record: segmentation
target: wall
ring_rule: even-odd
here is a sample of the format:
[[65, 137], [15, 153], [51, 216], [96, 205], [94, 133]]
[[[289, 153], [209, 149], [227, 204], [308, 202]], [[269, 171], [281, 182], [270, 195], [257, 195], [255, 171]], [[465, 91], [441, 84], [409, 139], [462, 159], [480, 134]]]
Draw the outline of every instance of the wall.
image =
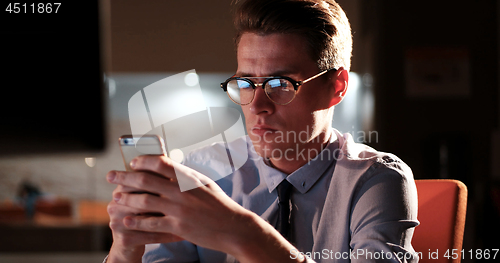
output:
[[233, 29], [231, 20], [230, 7], [231, 0], [205, 1], [194, 0], [178, 1], [168, 1], [156, 0], [144, 1], [132, 0], [123, 1], [111, 0], [111, 49], [112, 55], [111, 72], [180, 72], [192, 69], [205, 72], [220, 72], [235, 71], [236, 63], [233, 45]]
[[[375, 84], [376, 88], [376, 126], [380, 136], [379, 149], [395, 153], [411, 166], [416, 178], [452, 178], [462, 180], [469, 188], [469, 210], [466, 229], [466, 248], [497, 248], [499, 243], [490, 238], [500, 233], [499, 227], [490, 227], [492, 222], [499, 219], [498, 206], [491, 199], [498, 181], [492, 178], [491, 162], [498, 162], [490, 158], [492, 150], [491, 144], [493, 132], [498, 128], [498, 74], [497, 1], [432, 1], [426, 0], [415, 2], [388, 0], [375, 1], [373, 12], [377, 14], [379, 37], [377, 41]], [[429, 70], [427, 83], [441, 83], [437, 88], [422, 96], [412, 95], [409, 88], [413, 79], [408, 73], [408, 62], [412, 60], [409, 50], [437, 49], [441, 54], [430, 55], [425, 50], [419, 58], [428, 63], [420, 67]], [[438, 94], [444, 89], [449, 88], [442, 79], [450, 63], [454, 65], [459, 73], [452, 81], [457, 79], [464, 80], [450, 89], [446, 95]], [[465, 53], [446, 57], [442, 53], [457, 51]], [[469, 70], [458, 71], [464, 61]], [[465, 87], [466, 93], [459, 90]]]

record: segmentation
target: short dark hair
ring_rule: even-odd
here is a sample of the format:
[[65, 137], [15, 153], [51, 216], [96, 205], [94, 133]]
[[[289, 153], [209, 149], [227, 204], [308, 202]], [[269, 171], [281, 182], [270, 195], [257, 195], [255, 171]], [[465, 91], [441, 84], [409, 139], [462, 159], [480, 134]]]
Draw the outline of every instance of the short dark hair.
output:
[[234, 16], [234, 20], [236, 31], [235, 43], [237, 47], [242, 34], [246, 32], [251, 32], [264, 35], [274, 33], [293, 34], [297, 34], [305, 38], [310, 48], [310, 55], [317, 63], [319, 70], [343, 67], [349, 71], [352, 48], [352, 39], [350, 26], [347, 18], [341, 7], [333, 0], [241, 0], [236, 2], [236, 6]]

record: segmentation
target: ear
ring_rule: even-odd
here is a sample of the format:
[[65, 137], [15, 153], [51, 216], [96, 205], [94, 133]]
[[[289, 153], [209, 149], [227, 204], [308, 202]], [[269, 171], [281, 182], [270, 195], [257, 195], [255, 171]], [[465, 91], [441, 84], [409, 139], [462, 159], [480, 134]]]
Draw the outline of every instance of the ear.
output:
[[347, 91], [349, 78], [349, 72], [342, 67], [335, 72], [334, 71], [334, 76], [332, 76], [332, 81], [333, 89], [331, 90], [330, 97], [330, 107], [334, 106], [340, 103], [343, 99]]

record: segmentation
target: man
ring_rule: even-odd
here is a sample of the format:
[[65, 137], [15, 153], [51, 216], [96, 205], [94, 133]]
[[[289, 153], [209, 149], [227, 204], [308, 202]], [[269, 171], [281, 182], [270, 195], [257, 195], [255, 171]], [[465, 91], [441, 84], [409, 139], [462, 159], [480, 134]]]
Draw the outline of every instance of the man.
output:
[[[394, 155], [377, 152], [369, 147], [354, 143], [349, 135], [342, 135], [330, 128], [335, 105], [341, 102], [347, 90], [351, 51], [351, 34], [347, 19], [341, 8], [332, 0], [250, 0], [239, 4], [235, 18], [238, 68], [236, 74], [221, 85], [234, 102], [241, 105], [245, 118], [248, 138], [240, 138], [236, 143], [243, 141], [249, 150], [247, 162], [232, 174], [214, 183], [203, 174], [203, 170], [218, 170], [225, 164], [217, 162], [217, 153], [225, 152], [225, 144], [217, 144], [195, 151], [185, 158], [184, 165], [173, 163], [168, 157], [144, 156], [134, 159], [131, 164], [135, 172], [112, 171], [107, 175], [108, 181], [118, 185], [113, 194], [114, 200], [108, 205], [114, 241], [107, 262], [260, 262], [351, 261], [355, 262], [384, 261], [394, 262], [415, 261], [410, 241], [416, 224], [416, 190], [410, 169]], [[185, 192], [179, 191], [178, 176], [200, 186]], [[137, 190], [150, 192], [155, 195], [132, 193]], [[197, 172], [186, 166], [201, 167]], [[164, 215], [147, 216], [152, 212]]]

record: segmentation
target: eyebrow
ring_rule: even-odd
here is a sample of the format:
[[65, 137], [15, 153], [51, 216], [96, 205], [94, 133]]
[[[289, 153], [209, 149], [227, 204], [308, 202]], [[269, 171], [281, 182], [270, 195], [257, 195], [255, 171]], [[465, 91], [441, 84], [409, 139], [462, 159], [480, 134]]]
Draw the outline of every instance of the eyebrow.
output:
[[287, 75], [291, 75], [297, 72], [293, 70], [277, 70], [266, 76], [256, 76], [255, 74], [243, 72], [237, 72], [233, 75], [235, 76], [242, 77], [271, 77]]

